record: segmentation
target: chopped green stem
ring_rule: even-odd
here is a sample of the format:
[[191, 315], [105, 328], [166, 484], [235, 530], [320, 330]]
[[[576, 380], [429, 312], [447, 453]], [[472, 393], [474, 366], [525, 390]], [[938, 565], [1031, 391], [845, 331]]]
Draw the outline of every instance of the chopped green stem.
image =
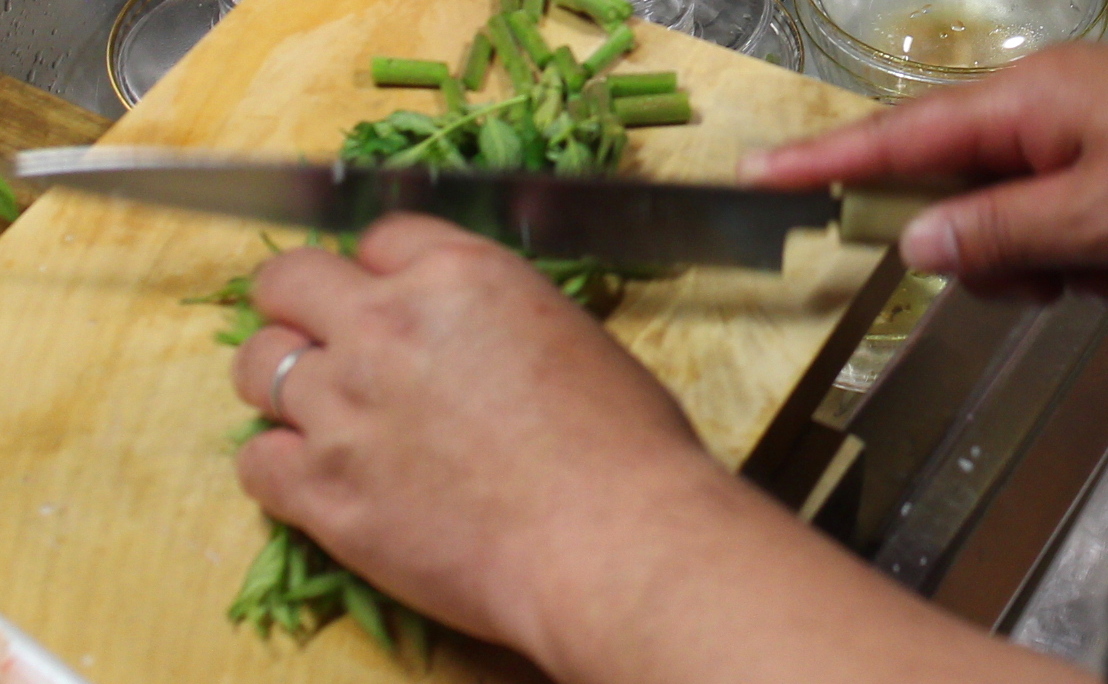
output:
[[522, 8], [530, 17], [534, 22], [538, 23], [545, 14], [546, 6], [546, 0], [523, 0], [522, 4]]
[[672, 72], [659, 72], [628, 74], [612, 74], [607, 77], [607, 83], [612, 97], [620, 97], [674, 93], [677, 87], [677, 73]]
[[505, 14], [513, 12], [521, 9], [521, 0], [499, 0], [499, 4], [500, 12]]
[[526, 102], [528, 95], [518, 95], [510, 99], [488, 105], [460, 118], [439, 130], [409, 150], [424, 150], [459, 128], [472, 122], [490, 113]]
[[583, 64], [585, 71], [591, 75], [595, 75], [611, 64], [623, 54], [634, 48], [634, 34], [630, 27], [625, 24], [622, 24], [610, 34], [608, 38]]
[[489, 37], [507, 72], [517, 95], [527, 94], [533, 85], [534, 81], [530, 68], [522, 54], [509, 26], [506, 15], [498, 14], [490, 18], [487, 24]]
[[629, 19], [633, 14], [635, 8], [626, 0], [552, 0], [555, 4], [572, 11], [588, 15], [598, 24], [606, 28]]
[[644, 126], [678, 124], [686, 124], [691, 118], [691, 109], [687, 93], [677, 92], [668, 94], [634, 96], [613, 99], [612, 105], [616, 115], [624, 126]]
[[570, 94], [580, 92], [588, 78], [587, 74], [575, 58], [569, 46], [562, 46], [553, 51], [552, 61], [562, 77]]
[[546, 67], [553, 55], [551, 50], [540, 33], [537, 26], [526, 11], [520, 10], [507, 15], [507, 20], [514, 36], [540, 71]]
[[449, 69], [445, 63], [436, 61], [379, 57], [374, 57], [372, 61], [372, 75], [376, 86], [427, 87], [438, 87], [443, 80], [449, 76]]
[[476, 91], [482, 88], [491, 60], [493, 52], [493, 46], [485, 32], [479, 31], [474, 38], [462, 70], [461, 79], [466, 88]]
[[452, 77], [448, 77], [442, 81], [440, 87], [445, 101], [447, 112], [465, 116], [467, 104], [464, 87], [460, 81]]

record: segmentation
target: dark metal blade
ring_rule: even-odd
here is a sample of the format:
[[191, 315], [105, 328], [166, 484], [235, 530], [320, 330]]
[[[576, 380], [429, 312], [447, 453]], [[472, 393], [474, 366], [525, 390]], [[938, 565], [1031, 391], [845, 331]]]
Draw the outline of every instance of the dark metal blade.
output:
[[389, 210], [410, 210], [434, 214], [537, 255], [574, 258], [588, 256], [617, 265], [718, 264], [780, 270], [787, 231], [800, 226], [822, 226], [838, 216], [839, 204], [829, 193], [766, 193], [723, 187], [647, 183], [639, 180], [555, 177], [546, 175], [453, 174], [414, 169], [390, 170], [302, 164], [262, 163], [210, 153], [120, 150], [88, 149], [79, 157], [74, 150], [22, 153], [17, 161], [17, 174], [101, 194], [337, 231], [358, 230]]

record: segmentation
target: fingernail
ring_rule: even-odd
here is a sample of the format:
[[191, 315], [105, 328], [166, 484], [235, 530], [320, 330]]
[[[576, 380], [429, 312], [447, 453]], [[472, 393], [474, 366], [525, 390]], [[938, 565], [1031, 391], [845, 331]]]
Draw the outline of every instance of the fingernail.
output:
[[915, 219], [909, 223], [900, 241], [900, 251], [901, 257], [907, 267], [914, 270], [938, 273], [949, 273], [957, 271], [959, 263], [959, 252], [953, 226], [946, 218], [940, 215], [925, 215]]
[[770, 154], [765, 151], [751, 151], [740, 158], [736, 166], [736, 180], [741, 185], [752, 185], [757, 183], [768, 175]]

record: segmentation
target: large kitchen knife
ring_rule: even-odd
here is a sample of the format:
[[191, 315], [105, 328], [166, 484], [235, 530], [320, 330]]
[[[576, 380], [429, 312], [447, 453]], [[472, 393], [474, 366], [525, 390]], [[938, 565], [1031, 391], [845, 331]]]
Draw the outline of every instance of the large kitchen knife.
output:
[[534, 254], [555, 257], [591, 256], [616, 265], [716, 264], [780, 270], [787, 233], [795, 227], [837, 226], [843, 240], [894, 243], [908, 219], [938, 196], [932, 189], [881, 189], [793, 193], [743, 190], [734, 187], [652, 183], [633, 179], [559, 177], [533, 174], [461, 174], [414, 169], [372, 169], [341, 164], [292, 163], [212, 151], [132, 147], [52, 148], [19, 153], [14, 168], [16, 176], [96, 193], [199, 210], [313, 227], [332, 232], [359, 230], [381, 214], [397, 209], [435, 214]]

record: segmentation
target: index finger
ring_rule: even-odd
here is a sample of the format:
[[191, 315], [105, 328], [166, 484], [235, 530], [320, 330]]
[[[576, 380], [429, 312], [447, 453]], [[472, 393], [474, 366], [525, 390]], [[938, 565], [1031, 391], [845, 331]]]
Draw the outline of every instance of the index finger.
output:
[[1062, 91], [1073, 86], [1057, 82], [1057, 63], [1065, 58], [1064, 52], [1027, 57], [1025, 63], [976, 83], [950, 87], [886, 110], [813, 139], [775, 149], [752, 153], [739, 163], [739, 182], [782, 189], [816, 187], [833, 181], [860, 182], [893, 176], [1002, 174], [1007, 175], [1054, 169], [1072, 161], [1078, 152], [1080, 112], [1069, 111], [1061, 101], [1074, 100], [1073, 94]]
[[267, 320], [296, 329], [314, 341], [326, 343], [344, 322], [343, 312], [355, 311], [355, 305], [363, 286], [369, 283], [374, 276], [350, 259], [316, 248], [301, 248], [273, 257], [265, 262], [257, 274], [251, 294], [253, 304]]

